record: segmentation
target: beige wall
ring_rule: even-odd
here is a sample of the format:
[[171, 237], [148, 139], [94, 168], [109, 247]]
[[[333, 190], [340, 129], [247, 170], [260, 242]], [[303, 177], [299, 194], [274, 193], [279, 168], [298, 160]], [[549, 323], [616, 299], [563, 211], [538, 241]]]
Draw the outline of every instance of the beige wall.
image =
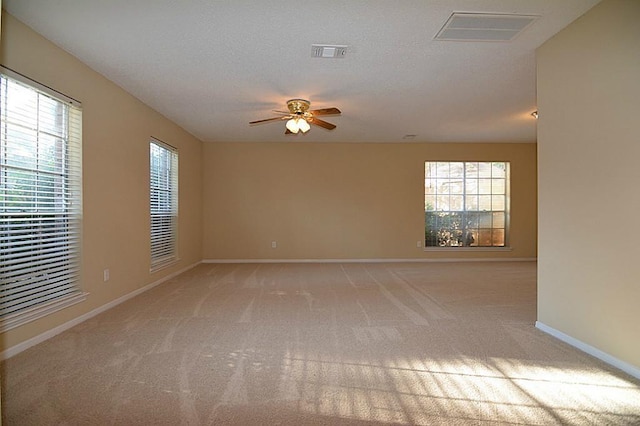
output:
[[540, 118], [538, 126], [539, 196], [539, 260], [538, 311], [539, 321], [631, 365], [640, 366], [640, 260], [638, 216], [640, 209], [640, 128], [637, 123], [640, 109], [640, 3], [636, 0], [616, 1], [605, 0], [543, 45], [538, 51], [538, 103]]
[[[489, 257], [536, 258], [536, 144], [310, 144], [292, 137], [292, 142], [276, 143], [205, 144], [203, 150], [205, 168], [203, 174], [203, 259], [341, 259]], [[511, 161], [512, 178], [511, 223], [511, 252], [425, 252], [415, 244], [424, 239], [424, 164], [425, 160]], [[271, 249], [271, 241], [277, 241], [278, 247]]]
[[[65, 52], [55, 46], [3, 11], [1, 64], [81, 101], [83, 106], [83, 222], [82, 289], [89, 293], [87, 301], [8, 332], [0, 336], [0, 351], [42, 333], [201, 260], [201, 142]], [[148, 202], [149, 196], [149, 141], [151, 135], [178, 148], [179, 152], [180, 209], [179, 240], [180, 261], [171, 267], [150, 275]], [[106, 267], [110, 269], [110, 281], [103, 283], [103, 271]]]

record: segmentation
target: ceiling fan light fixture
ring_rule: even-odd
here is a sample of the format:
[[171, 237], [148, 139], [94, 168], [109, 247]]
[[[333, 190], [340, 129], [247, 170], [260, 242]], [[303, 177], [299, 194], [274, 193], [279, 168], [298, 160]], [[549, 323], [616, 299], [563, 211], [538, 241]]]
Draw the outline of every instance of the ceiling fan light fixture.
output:
[[309, 124], [305, 119], [301, 118], [299, 118], [297, 124], [298, 128], [304, 133], [305, 133], [310, 129], [310, 125]]
[[299, 120], [297, 118], [293, 118], [289, 120], [288, 120], [286, 124], [286, 128], [291, 132], [295, 134], [297, 134], [300, 129], [297, 121]]
[[337, 127], [333, 124], [316, 117], [316, 115], [324, 116], [327, 115], [340, 115], [341, 111], [335, 107], [324, 108], [309, 110], [310, 102], [303, 99], [292, 99], [287, 102], [288, 113], [284, 111], [274, 111], [283, 114], [282, 116], [252, 121], [248, 123], [251, 125], [277, 121], [286, 121], [285, 125], [286, 129], [285, 134], [297, 134], [300, 132], [305, 133], [309, 131], [312, 124], [331, 131]]

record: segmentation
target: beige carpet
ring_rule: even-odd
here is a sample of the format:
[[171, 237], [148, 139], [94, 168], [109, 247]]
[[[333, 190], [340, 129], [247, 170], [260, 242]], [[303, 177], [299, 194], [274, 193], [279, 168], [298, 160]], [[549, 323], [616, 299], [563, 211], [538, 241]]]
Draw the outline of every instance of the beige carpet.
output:
[[331, 264], [277, 264], [203, 265], [2, 363], [3, 425], [254, 425], [344, 425], [404, 424], [447, 425], [561, 424], [640, 425], [640, 382], [535, 329], [535, 263], [497, 263]]

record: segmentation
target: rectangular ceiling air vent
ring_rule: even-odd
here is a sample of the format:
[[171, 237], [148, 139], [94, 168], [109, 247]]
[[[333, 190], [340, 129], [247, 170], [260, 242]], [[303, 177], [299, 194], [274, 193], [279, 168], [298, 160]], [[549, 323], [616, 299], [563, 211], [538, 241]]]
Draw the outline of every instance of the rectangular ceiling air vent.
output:
[[503, 14], [471, 13], [456, 13], [452, 14], [448, 20], [435, 37], [435, 40], [456, 41], [510, 41], [536, 20], [539, 16], [531, 15]]
[[314, 44], [312, 47], [312, 57], [325, 58], [344, 58], [346, 55], [347, 45], [318, 45]]

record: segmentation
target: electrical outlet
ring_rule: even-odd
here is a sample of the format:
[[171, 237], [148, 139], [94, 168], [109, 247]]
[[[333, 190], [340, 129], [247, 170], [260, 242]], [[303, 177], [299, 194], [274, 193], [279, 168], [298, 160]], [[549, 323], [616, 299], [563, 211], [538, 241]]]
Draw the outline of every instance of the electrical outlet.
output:
[[274, 249], [277, 248], [277, 241], [272, 241], [271, 243], [271, 247]]
[[103, 274], [103, 281], [105, 282], [109, 281], [110, 277], [110, 273], [109, 269], [104, 269]]
[[417, 249], [418, 248], [421, 248], [422, 246], [422, 241], [418, 240], [416, 244]]

